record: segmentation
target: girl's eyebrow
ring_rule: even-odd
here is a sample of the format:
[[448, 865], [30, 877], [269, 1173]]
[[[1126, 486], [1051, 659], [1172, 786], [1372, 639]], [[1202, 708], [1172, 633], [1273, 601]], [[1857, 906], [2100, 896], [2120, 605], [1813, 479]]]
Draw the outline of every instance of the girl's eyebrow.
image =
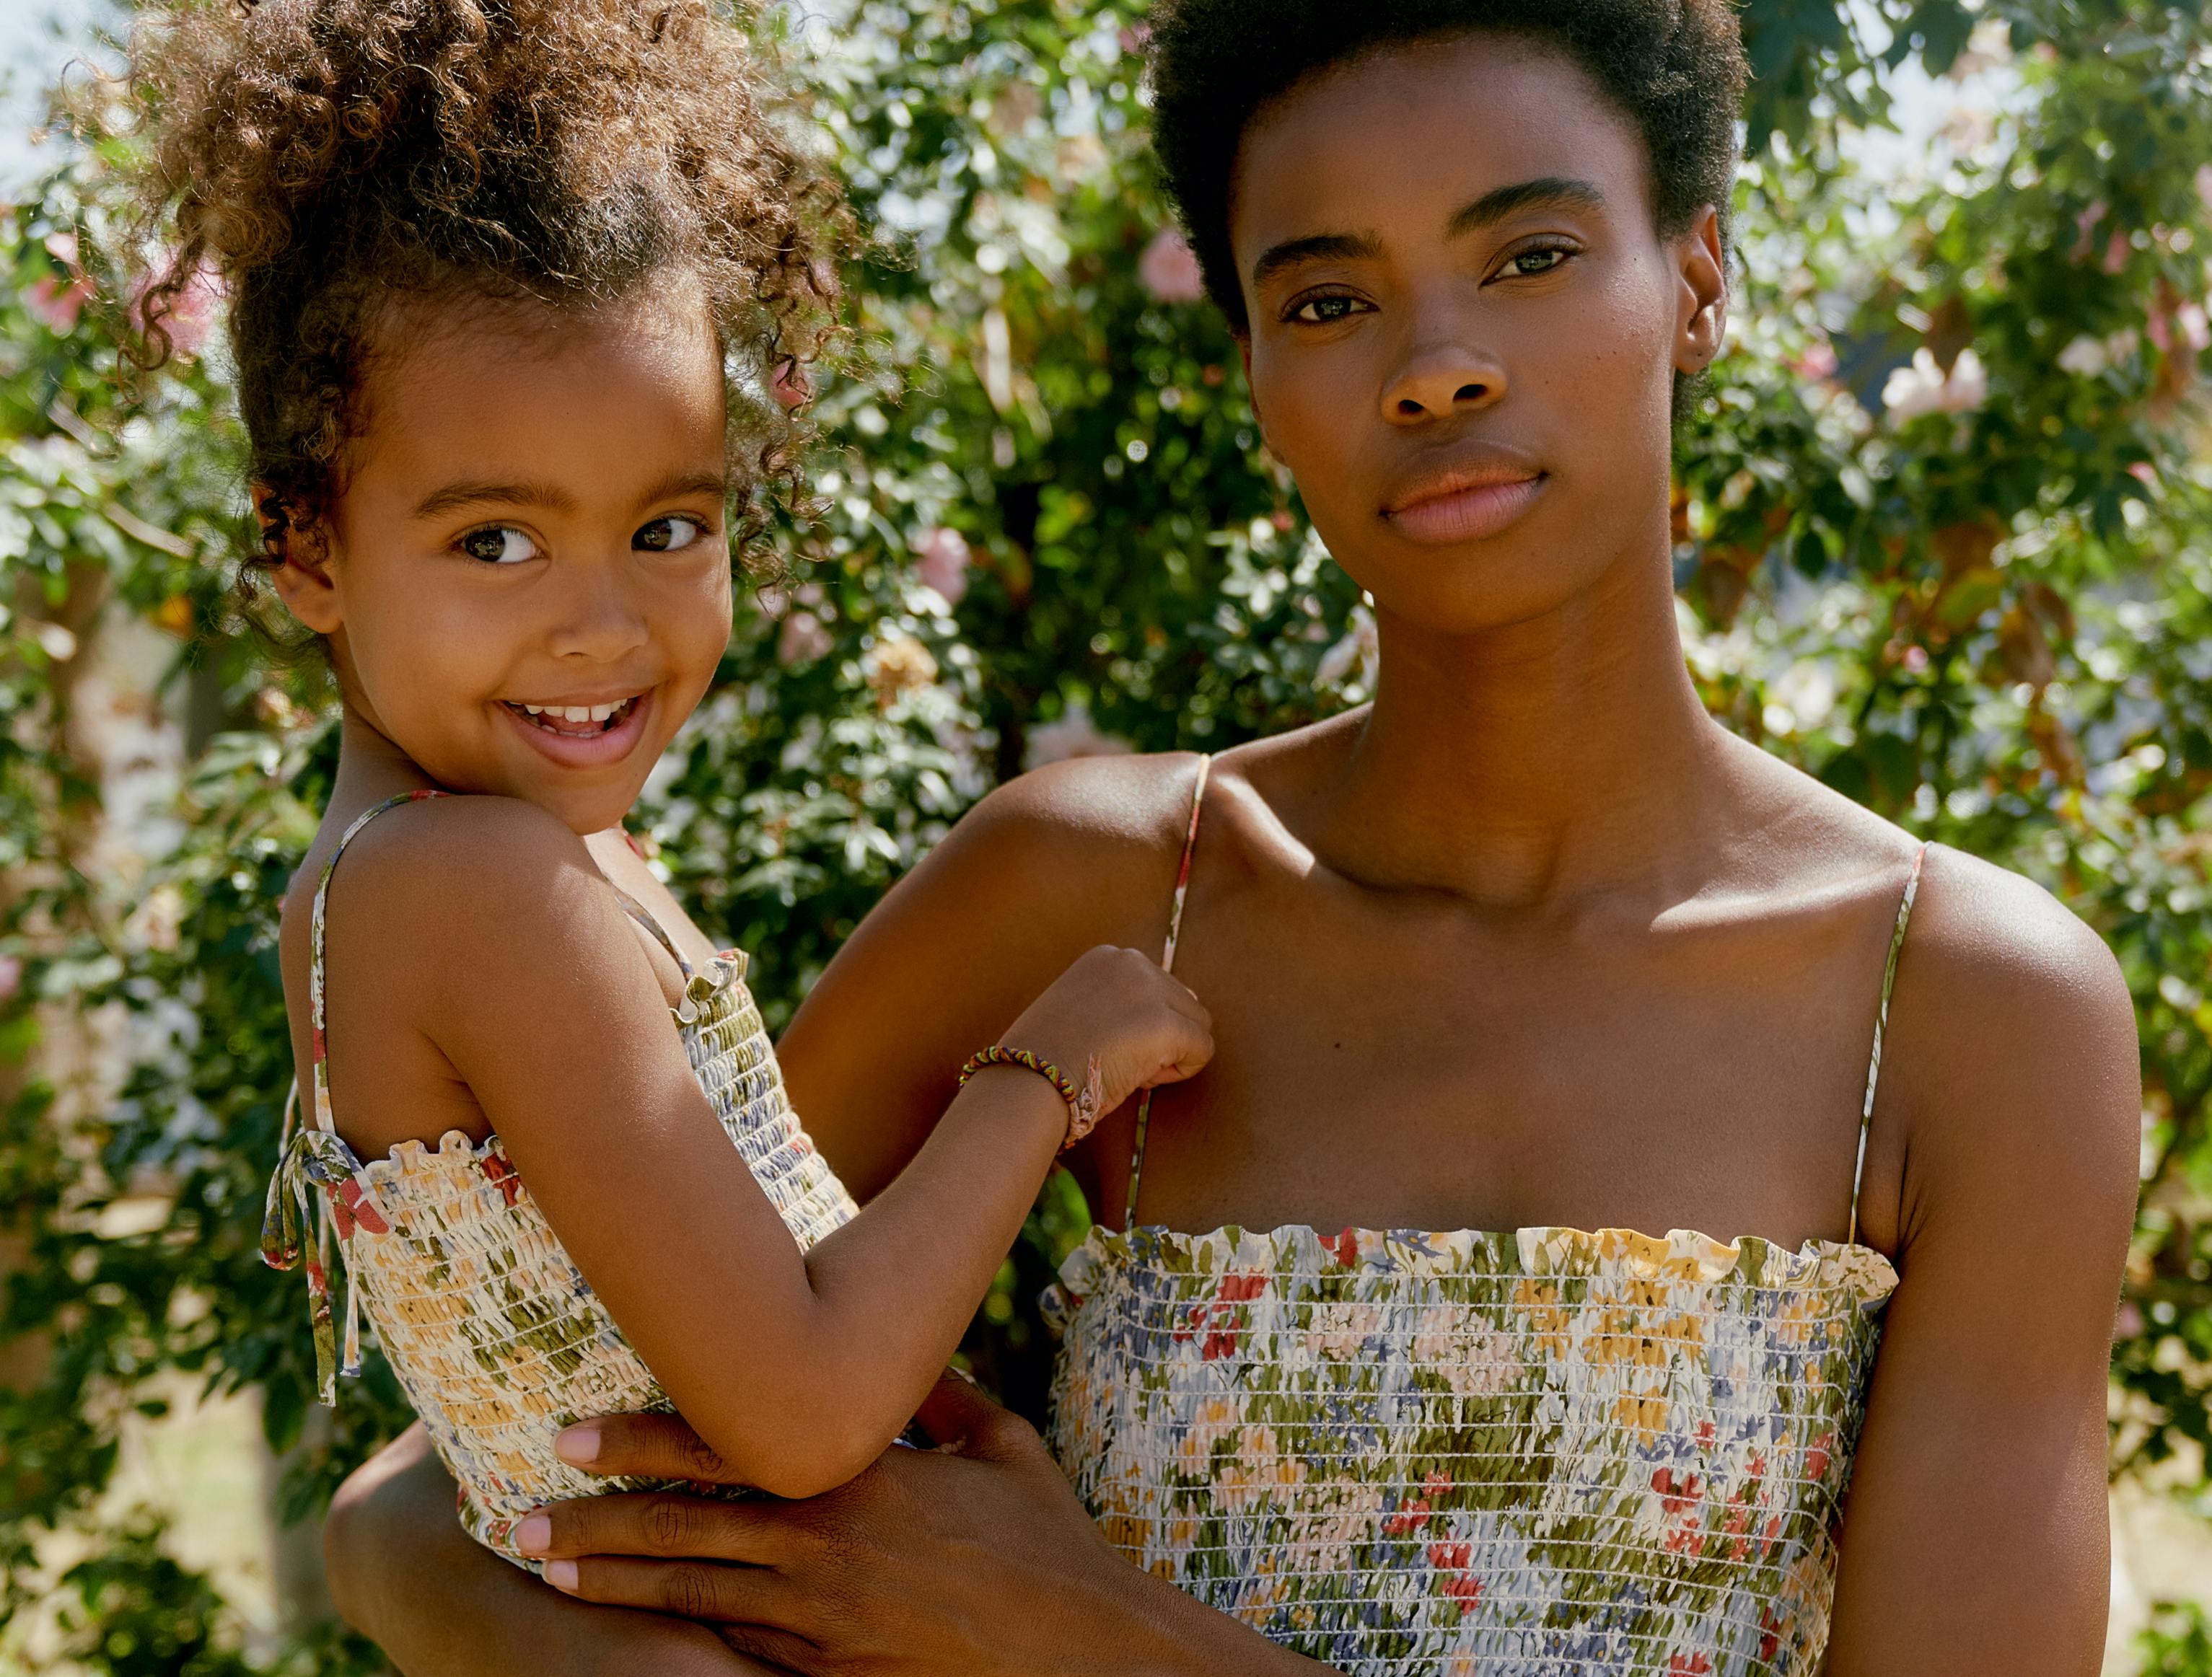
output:
[[[420, 521], [434, 519], [467, 507], [488, 505], [538, 507], [558, 513], [574, 513], [577, 505], [575, 498], [559, 485], [548, 483], [501, 483], [466, 480], [446, 485], [427, 495], [415, 508], [413, 517]], [[710, 472], [681, 471], [672, 473], [651, 487], [640, 499], [640, 505], [696, 495], [722, 501], [727, 498], [728, 484], [725, 476]]]
[[[1447, 237], [1455, 239], [1530, 210], [1557, 209], [1601, 211], [1607, 201], [1599, 186], [1585, 180], [1560, 177], [1545, 177], [1496, 188], [1455, 212], [1447, 225]], [[1252, 281], [1255, 287], [1285, 270], [1309, 261], [1377, 259], [1382, 253], [1382, 239], [1373, 233], [1316, 234], [1279, 242], [1265, 251], [1253, 265]]]
[[416, 507], [413, 515], [416, 520], [429, 520], [465, 507], [489, 504], [535, 506], [558, 512], [574, 511], [575, 499], [558, 485], [542, 483], [503, 483], [466, 480], [448, 484], [428, 495]]
[[719, 502], [726, 500], [729, 491], [728, 481], [724, 474], [714, 472], [679, 471], [671, 474], [653, 486], [641, 499], [641, 505], [695, 496], [710, 497]]

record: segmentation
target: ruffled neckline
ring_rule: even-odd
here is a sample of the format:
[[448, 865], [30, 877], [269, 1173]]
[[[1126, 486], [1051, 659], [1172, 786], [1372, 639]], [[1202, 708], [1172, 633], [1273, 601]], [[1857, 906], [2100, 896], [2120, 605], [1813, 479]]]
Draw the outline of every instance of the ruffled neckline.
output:
[[1152, 1224], [1121, 1231], [1095, 1224], [1060, 1268], [1060, 1283], [1073, 1297], [1086, 1297], [1116, 1271], [1164, 1265], [1179, 1273], [1209, 1273], [1281, 1270], [1286, 1264], [1316, 1276], [1350, 1270], [1430, 1276], [1584, 1277], [1711, 1285], [1728, 1281], [1766, 1290], [1799, 1291], [1842, 1289], [1867, 1306], [1885, 1301], [1898, 1285], [1898, 1273], [1888, 1257], [1868, 1246], [1810, 1238], [1795, 1249], [1753, 1235], [1724, 1242], [1695, 1230], [1675, 1230], [1662, 1237], [1618, 1227], [1589, 1230], [1561, 1226], [1532, 1226], [1503, 1231], [1347, 1229], [1328, 1236], [1308, 1225], [1288, 1224], [1264, 1231], [1229, 1225], [1195, 1234]]

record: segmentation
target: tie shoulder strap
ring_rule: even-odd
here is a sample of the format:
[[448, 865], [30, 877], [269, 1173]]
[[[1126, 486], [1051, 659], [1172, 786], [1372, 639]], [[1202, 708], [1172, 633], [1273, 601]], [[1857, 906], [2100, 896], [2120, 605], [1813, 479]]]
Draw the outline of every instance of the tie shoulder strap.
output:
[[[352, 1149], [336, 1133], [327, 1076], [325, 938], [328, 889], [338, 860], [356, 836], [375, 817], [404, 804], [452, 794], [425, 788], [389, 799], [364, 811], [346, 827], [319, 878], [311, 908], [309, 994], [313, 1109], [309, 1125], [296, 1126], [297, 1081], [287, 1093], [280, 1135], [280, 1157], [266, 1196], [260, 1255], [271, 1268], [289, 1269], [305, 1262], [309, 1286], [312, 1330], [317, 1363], [319, 1401], [335, 1404], [337, 1375], [358, 1375], [360, 1295], [349, 1275], [342, 1353], [330, 1298], [331, 1233], [334, 1223], [343, 1253], [357, 1230], [381, 1236], [390, 1230]], [[322, 1212], [310, 1248], [307, 1232], [319, 1189]]]

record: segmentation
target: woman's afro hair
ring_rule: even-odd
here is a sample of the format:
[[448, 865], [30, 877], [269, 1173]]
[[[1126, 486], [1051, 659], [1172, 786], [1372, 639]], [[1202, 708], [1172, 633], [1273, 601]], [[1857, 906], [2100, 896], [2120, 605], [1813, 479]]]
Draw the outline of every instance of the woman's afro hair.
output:
[[1648, 152], [1655, 218], [1662, 234], [1681, 232], [1705, 204], [1717, 207], [1725, 226], [1736, 158], [1736, 121], [1747, 74], [1735, 11], [1726, 0], [1155, 0], [1151, 51], [1156, 149], [1164, 179], [1216, 301], [1240, 331], [1249, 323], [1229, 236], [1235, 171], [1243, 134], [1257, 112], [1310, 76], [1364, 55], [1411, 43], [1479, 32], [1515, 36], [1555, 50], [1582, 68], [1638, 128]]
[[836, 314], [834, 269], [824, 251], [842, 227], [835, 194], [782, 140], [763, 110], [746, 34], [711, 0], [167, 0], [142, 15], [131, 50], [134, 95], [150, 137], [143, 198], [161, 255], [139, 300], [142, 360], [161, 362], [178, 300], [208, 275], [228, 298], [228, 331], [253, 480], [270, 491], [263, 510], [266, 559], [280, 559], [288, 532], [314, 539], [341, 489], [346, 446], [363, 425], [363, 374], [394, 311], [411, 303], [586, 311], [617, 301], [665, 273], [679, 274], [702, 295], [731, 369], [732, 451], [745, 507], [765, 477], [795, 483], [793, 425], [775, 392], [805, 388], [799, 365], [822, 350]]

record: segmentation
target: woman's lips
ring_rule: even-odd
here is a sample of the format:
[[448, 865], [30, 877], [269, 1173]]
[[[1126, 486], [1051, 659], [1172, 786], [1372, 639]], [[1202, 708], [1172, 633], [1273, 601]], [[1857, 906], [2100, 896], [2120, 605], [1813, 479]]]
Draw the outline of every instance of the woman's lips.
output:
[[614, 725], [602, 732], [584, 734], [565, 733], [541, 725], [512, 705], [501, 704], [499, 708], [512, 726], [544, 756], [561, 767], [576, 769], [600, 767], [622, 761], [642, 738], [646, 720], [654, 699], [651, 691], [639, 696]]
[[1547, 475], [1539, 472], [1528, 476], [1475, 483], [1418, 495], [1384, 514], [1400, 535], [1423, 544], [1458, 544], [1484, 539], [1499, 534], [1522, 517], [1538, 498], [1548, 480]]

